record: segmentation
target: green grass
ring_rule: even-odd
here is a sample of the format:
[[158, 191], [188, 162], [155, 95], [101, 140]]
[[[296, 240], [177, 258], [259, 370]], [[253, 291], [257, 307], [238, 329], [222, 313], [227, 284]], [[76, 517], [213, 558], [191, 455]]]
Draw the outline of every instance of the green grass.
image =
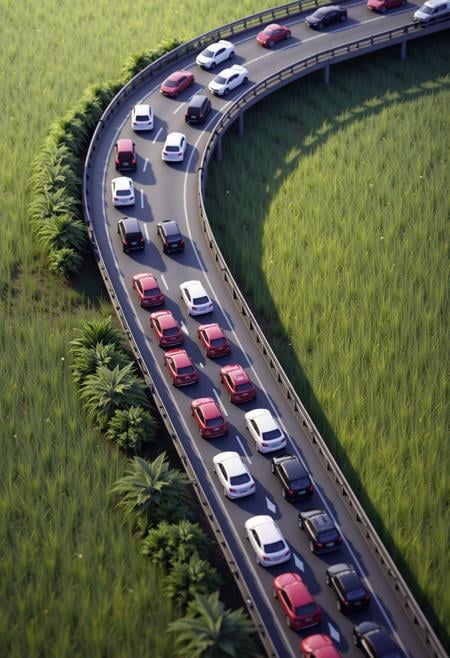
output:
[[408, 46], [408, 59], [402, 63], [394, 50], [332, 69], [332, 84], [324, 87], [319, 76], [303, 80], [252, 110], [245, 118], [245, 135], [241, 140], [232, 129], [224, 141], [224, 161], [211, 165], [208, 183], [208, 213], [229, 264], [259, 317], [289, 376], [427, 612], [431, 611], [443, 634], [448, 633], [450, 615], [449, 574], [449, 451], [446, 408], [448, 193], [448, 148], [450, 132], [450, 43], [444, 36]]
[[2, 68], [0, 87], [0, 159], [2, 166], [0, 217], [2, 236], [0, 243], [0, 369], [1, 458], [0, 471], [1, 548], [0, 573], [0, 647], [9, 658], [106, 656], [110, 658], [127, 656], [164, 658], [172, 653], [173, 643], [164, 630], [175, 614], [162, 595], [162, 578], [143, 556], [108, 491], [125, 470], [122, 456], [89, 425], [69, 375], [67, 347], [82, 319], [112, 313], [93, 261], [71, 287], [46, 273], [45, 260], [30, 231], [27, 215], [31, 164], [53, 121], [76, 103], [87, 86], [117, 78], [127, 55], [147, 51], [165, 39], [189, 37], [257, 9], [262, 4], [251, 0], [235, 2], [232, 13], [224, 4], [171, 0], [123, 2], [101, 0], [79, 3], [62, 0], [57, 6], [48, 0], [21, 3], [5, 0], [2, 4]]

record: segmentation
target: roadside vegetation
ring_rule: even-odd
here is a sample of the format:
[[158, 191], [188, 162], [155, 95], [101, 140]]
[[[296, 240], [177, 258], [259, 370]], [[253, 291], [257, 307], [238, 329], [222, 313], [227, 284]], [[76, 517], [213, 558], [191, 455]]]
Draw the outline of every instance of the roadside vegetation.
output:
[[426, 612], [432, 616], [443, 637], [448, 632], [450, 615], [448, 530], [449, 526], [449, 448], [446, 403], [448, 292], [447, 281], [450, 102], [450, 44], [445, 34], [408, 45], [408, 58], [402, 63], [395, 49], [331, 69], [331, 86], [324, 86], [320, 75], [302, 80], [259, 105], [245, 115], [245, 136], [240, 138], [230, 129], [223, 144], [224, 161], [211, 163], [207, 192], [207, 211], [227, 261], [303, 401]]

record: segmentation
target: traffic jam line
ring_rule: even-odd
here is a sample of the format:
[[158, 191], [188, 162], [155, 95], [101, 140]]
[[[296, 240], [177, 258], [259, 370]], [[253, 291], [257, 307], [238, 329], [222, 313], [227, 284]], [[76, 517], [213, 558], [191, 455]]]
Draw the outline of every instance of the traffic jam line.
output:
[[159, 136], [163, 130], [163, 129], [164, 128], [160, 127], [153, 140], [152, 139], [152, 144], [155, 144], [157, 141]]
[[161, 273], [160, 277], [163, 282], [166, 289], [167, 290], [169, 290], [169, 287], [167, 283], [164, 275], [162, 274]]
[[252, 464], [250, 457], [245, 449], [243, 444], [238, 434], [237, 436], [235, 437], [240, 446], [241, 450], [249, 464]]
[[222, 402], [216, 389], [214, 387], [213, 389], [213, 393], [216, 398], [217, 402], [225, 416], [228, 416], [228, 413]]

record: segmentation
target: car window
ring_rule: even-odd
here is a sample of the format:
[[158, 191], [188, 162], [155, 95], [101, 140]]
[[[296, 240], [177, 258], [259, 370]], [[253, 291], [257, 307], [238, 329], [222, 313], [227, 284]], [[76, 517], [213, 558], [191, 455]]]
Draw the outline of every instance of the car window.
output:
[[217, 347], [225, 345], [226, 341], [227, 340], [223, 337], [221, 338], [216, 338], [211, 340], [211, 346]]
[[233, 485], [238, 485], [245, 484], [250, 481], [250, 477], [247, 473], [244, 473], [230, 477], [230, 484]]
[[225, 377], [224, 378], [227, 385], [230, 389], [234, 389], [233, 384], [231, 377], [229, 375], [225, 375]]
[[179, 332], [177, 327], [170, 327], [172, 328], [167, 328], [163, 330], [163, 335], [166, 337], [171, 336], [178, 335]]
[[154, 320], [154, 324], [159, 333], [161, 333], [161, 326], [158, 320], [156, 320], [158, 319]]
[[316, 532], [314, 527], [311, 522], [307, 519], [306, 519], [304, 523], [305, 527], [310, 533], [314, 538], [316, 536]]
[[261, 547], [261, 543], [258, 535], [256, 531], [255, 530], [251, 530], [252, 535], [256, 543], [259, 547]]
[[292, 612], [292, 605], [287, 595], [284, 590], [280, 590], [280, 595], [283, 601], [290, 611]]
[[190, 374], [194, 372], [194, 367], [191, 365], [187, 366], [179, 367], [177, 371], [179, 375], [185, 375]]
[[220, 56], [225, 50], [226, 49], [223, 48], [219, 49], [216, 53], [216, 57]]
[[204, 416], [201, 410], [197, 408], [196, 412], [197, 412], [199, 418], [204, 425]]
[[250, 423], [253, 428], [256, 432], [259, 437], [260, 433], [259, 428], [258, 426], [254, 420], [250, 420]]
[[219, 463], [218, 466], [219, 469], [222, 475], [227, 482], [228, 480], [227, 473], [225, 468], [224, 468], [223, 464]]
[[172, 370], [176, 370], [176, 368], [172, 358], [168, 358], [167, 361], [167, 363]]
[[143, 293], [143, 289], [142, 284], [139, 280], [136, 282], [136, 286], [139, 292], [142, 293]]
[[186, 296], [189, 301], [191, 301], [191, 296], [189, 290], [185, 288], [184, 291]]

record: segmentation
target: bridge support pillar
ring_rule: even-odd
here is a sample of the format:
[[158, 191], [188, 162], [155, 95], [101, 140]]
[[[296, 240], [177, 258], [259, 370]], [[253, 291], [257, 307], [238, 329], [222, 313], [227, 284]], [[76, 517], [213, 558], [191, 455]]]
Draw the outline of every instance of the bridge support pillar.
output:
[[221, 161], [222, 159], [222, 138], [219, 136], [217, 140], [214, 153], [215, 159], [217, 161]]
[[402, 60], [406, 59], [406, 41], [402, 41], [400, 45], [400, 59]]
[[244, 134], [244, 113], [245, 112], [241, 111], [238, 117], [238, 135], [241, 136]]
[[330, 66], [327, 64], [324, 68], [324, 84], [329, 84], [330, 80]]

